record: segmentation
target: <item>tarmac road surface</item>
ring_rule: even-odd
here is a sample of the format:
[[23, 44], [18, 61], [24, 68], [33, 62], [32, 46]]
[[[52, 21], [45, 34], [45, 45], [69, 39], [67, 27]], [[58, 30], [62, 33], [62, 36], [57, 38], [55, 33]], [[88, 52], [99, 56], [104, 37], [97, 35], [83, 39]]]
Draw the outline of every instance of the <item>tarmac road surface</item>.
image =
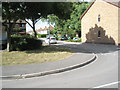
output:
[[86, 44], [83, 46], [77, 44], [71, 45], [69, 42], [69, 45], [65, 44], [62, 44], [62, 46], [67, 46], [73, 48], [71, 47], [78, 49], [88, 50], [97, 54], [98, 58], [92, 63], [83, 67], [82, 67], [68, 71], [56, 74], [49, 75], [45, 76], [32, 78], [16, 80], [2, 81], [2, 87], [5, 88], [118, 88], [118, 82], [119, 84], [118, 77], [118, 58], [119, 58], [118, 54], [120, 51], [119, 52], [116, 48], [118, 47], [112, 45], [108, 45], [90, 44], [89, 47], [85, 47], [87, 46]]

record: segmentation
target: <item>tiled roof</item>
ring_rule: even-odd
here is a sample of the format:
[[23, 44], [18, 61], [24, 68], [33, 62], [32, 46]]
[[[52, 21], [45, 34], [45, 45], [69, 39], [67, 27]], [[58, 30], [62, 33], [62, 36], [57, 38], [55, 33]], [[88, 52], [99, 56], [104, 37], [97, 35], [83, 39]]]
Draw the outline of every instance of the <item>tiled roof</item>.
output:
[[54, 27], [50, 26], [48, 27], [46, 27], [42, 29], [42, 28], [35, 30], [38, 31], [42, 31], [49, 30], [47, 29], [53, 30]]

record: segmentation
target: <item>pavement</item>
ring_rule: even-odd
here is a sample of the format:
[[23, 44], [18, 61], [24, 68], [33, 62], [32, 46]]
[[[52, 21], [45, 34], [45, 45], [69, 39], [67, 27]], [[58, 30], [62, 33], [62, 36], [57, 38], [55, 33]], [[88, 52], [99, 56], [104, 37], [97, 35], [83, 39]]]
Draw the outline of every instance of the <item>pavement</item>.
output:
[[[99, 89], [106, 88], [112, 90], [115, 88], [117, 88], [114, 90], [117, 90], [118, 86], [120, 82], [118, 78], [119, 74], [118, 69], [119, 71], [118, 66], [120, 55], [119, 56], [120, 51], [120, 47], [114, 46], [116, 45], [102, 44], [83, 43], [77, 43], [65, 42], [61, 41], [57, 43], [59, 44], [55, 44], [56, 46], [70, 48], [70, 49], [75, 51], [76, 53], [71, 57], [75, 58], [73, 62], [72, 60], [71, 63], [72, 63], [77, 60], [81, 61], [86, 62], [87, 56], [83, 61], [83, 55], [88, 55], [93, 55], [93, 52], [97, 57], [97, 58], [91, 62], [93, 63], [81, 64], [86, 66], [78, 68], [73, 65], [74, 69], [60, 73], [57, 73], [49, 75], [38, 77], [32, 78], [27, 78], [19, 80], [14, 79], [12, 80], [3, 80], [2, 83], [2, 87], [5, 88], [62, 88], [93, 88], [88, 90], [96, 90], [96, 88], [101, 88]], [[35, 75], [37, 76], [38, 74], [38, 76], [41, 74], [39, 73]], [[51, 71], [47, 73], [50, 74]], [[77, 64], [79, 67], [80, 63], [79, 62], [79, 65]], [[73, 57], [74, 55], [76, 56], [74, 57]], [[93, 56], [89, 57], [91, 58]], [[70, 60], [69, 57], [68, 60]], [[64, 68], [63, 71], [65, 70]], [[78, 53], [78, 57], [77, 55]], [[56, 64], [55, 66], [57, 66]], [[45, 68], [44, 66], [43, 68]]]
[[[0, 78], [4, 79], [2, 80], [6, 79], [4, 80], [9, 79], [15, 79], [28, 78], [42, 76], [51, 74], [58, 73], [66, 71], [80, 67], [84, 66], [92, 62], [97, 58], [95, 54], [93, 53], [85, 52], [81, 52], [81, 50], [78, 52], [77, 53], [78, 49], [74, 48], [69, 48], [74, 51], [76, 52], [71, 56], [63, 60], [56, 61], [52, 62], [48, 62], [39, 64], [34, 64], [22, 65], [6, 66], [2, 66], [2, 76], [0, 76]], [[63, 45], [62, 47], [64, 47]]]
[[26, 78], [40, 76], [46, 75], [50, 74], [57, 73], [73, 69], [79, 67], [83, 66], [95, 60], [96, 56], [93, 54], [88, 54], [78, 53], [76, 54], [75, 54], [72, 56], [66, 59], [52, 62], [48, 62], [39, 64], [33, 64], [25, 65], [9, 66], [3, 66], [2, 69], [2, 75], [3, 79], [15, 79]]
[[108, 53], [113, 51], [117, 51], [116, 50], [117, 47], [113, 45], [102, 45], [92, 44], [84, 43], [86, 44], [78, 43], [73, 43], [69, 42], [59, 41], [57, 45], [56, 43], [55, 46], [64, 47], [68, 48], [74, 51], [75, 53], [74, 55], [70, 57], [63, 60], [56, 61], [52, 62], [48, 62], [39, 64], [20, 65], [12, 66], [2, 66], [2, 76], [0, 76], [3, 80], [10, 79], [15, 79], [28, 78], [42, 76], [51, 74], [58, 73], [66, 71], [80, 67], [84, 66], [94, 61], [97, 57], [96, 53], [97, 54], [104, 53]]

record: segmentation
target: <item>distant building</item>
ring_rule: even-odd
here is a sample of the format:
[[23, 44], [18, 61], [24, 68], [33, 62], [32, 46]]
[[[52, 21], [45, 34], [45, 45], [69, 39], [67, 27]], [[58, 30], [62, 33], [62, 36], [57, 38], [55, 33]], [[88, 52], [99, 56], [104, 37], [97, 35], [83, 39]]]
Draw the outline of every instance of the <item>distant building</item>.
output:
[[120, 0], [94, 0], [90, 6], [83, 14], [81, 17], [81, 26], [82, 38], [82, 42], [99, 43], [107, 43], [116, 44], [116, 45], [120, 44], [120, 27], [119, 29], [120, 21], [120, 14], [117, 12], [120, 12]]
[[[11, 21], [11, 24], [14, 25], [13, 30], [11, 32], [12, 35], [15, 34], [19, 35], [18, 34], [24, 35], [22, 34], [26, 34], [26, 22], [23, 20], [17, 20], [16, 23], [13, 23], [13, 21]], [[7, 23], [2, 23], [2, 30], [0, 30], [0, 50], [2, 46], [7, 43], [7, 31], [5, 27], [9, 24]]]
[[[17, 20], [13, 29], [12, 34], [26, 34], [26, 22], [23, 20]], [[13, 24], [13, 23], [12, 22], [12, 24]]]
[[[52, 26], [47, 27], [45, 26], [46, 27], [42, 29], [42, 28], [36, 30], [37, 34], [48, 34], [49, 32], [49, 30], [53, 30], [55, 28]], [[26, 33], [30, 33], [28, 34], [33, 35], [33, 31], [29, 31]]]

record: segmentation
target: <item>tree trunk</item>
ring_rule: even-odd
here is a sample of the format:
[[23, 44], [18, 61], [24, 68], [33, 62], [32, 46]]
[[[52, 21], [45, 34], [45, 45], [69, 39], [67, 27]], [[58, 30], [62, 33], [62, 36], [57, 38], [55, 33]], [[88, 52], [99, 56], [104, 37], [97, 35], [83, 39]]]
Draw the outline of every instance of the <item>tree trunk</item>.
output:
[[35, 20], [33, 19], [32, 21], [33, 25], [32, 29], [33, 28], [35, 38], [37, 38], [37, 32], [35, 30]]
[[35, 30], [35, 24], [38, 22], [34, 20], [34, 19], [30, 20], [32, 21], [32, 25], [26, 20], [25, 20], [33, 30], [35, 38], [36, 36], [37, 38], [37, 32]]
[[11, 26], [10, 19], [8, 24], [7, 31], [7, 51], [10, 52], [11, 50], [10, 51], [11, 43], [11, 33], [10, 29], [11, 31]]

